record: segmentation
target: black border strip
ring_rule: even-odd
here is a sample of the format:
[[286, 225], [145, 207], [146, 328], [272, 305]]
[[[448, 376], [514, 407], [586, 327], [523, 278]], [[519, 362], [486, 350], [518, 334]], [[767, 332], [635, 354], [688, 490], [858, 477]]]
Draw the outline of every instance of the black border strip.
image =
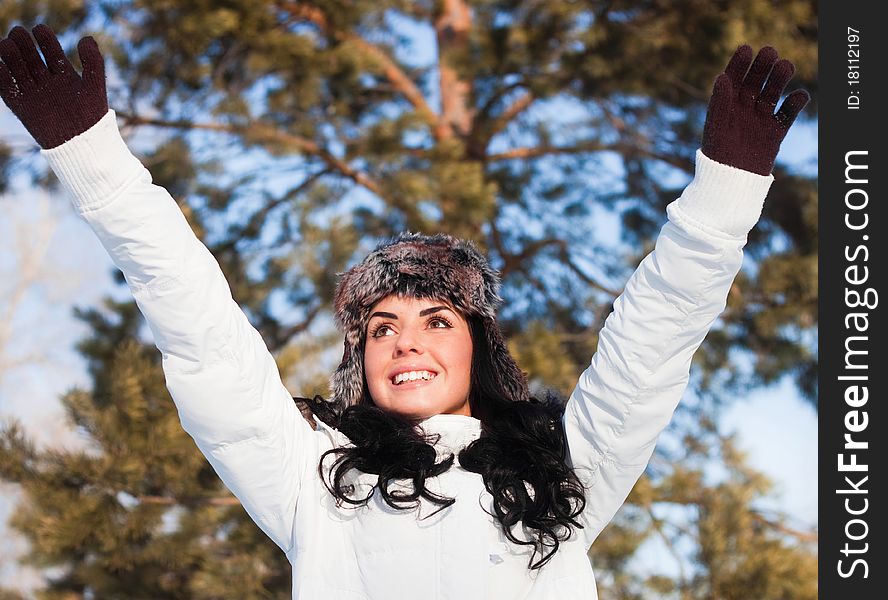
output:
[[882, 366], [885, 327], [879, 297], [885, 290], [886, 237], [884, 211], [886, 178], [884, 115], [888, 98], [883, 91], [888, 52], [888, 24], [876, 14], [884, 10], [883, 3], [858, 1], [820, 2], [819, 45], [819, 300], [819, 598], [867, 600], [887, 597], [885, 552], [886, 468], [886, 425], [884, 379], [888, 365]]

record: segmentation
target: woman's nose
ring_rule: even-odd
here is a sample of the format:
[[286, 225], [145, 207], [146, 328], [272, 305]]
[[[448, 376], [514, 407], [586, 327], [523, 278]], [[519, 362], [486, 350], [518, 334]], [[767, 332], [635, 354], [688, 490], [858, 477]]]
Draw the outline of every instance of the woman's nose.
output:
[[408, 328], [404, 328], [399, 334], [395, 344], [395, 351], [397, 357], [413, 351], [419, 354], [424, 352], [418, 333]]

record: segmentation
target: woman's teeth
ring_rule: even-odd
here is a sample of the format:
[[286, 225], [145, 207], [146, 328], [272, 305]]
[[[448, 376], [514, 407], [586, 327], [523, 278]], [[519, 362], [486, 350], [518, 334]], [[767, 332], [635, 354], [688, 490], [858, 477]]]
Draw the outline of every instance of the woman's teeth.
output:
[[414, 381], [419, 379], [426, 380], [431, 380], [437, 375], [428, 371], [411, 371], [398, 374], [392, 380], [395, 385], [398, 385], [404, 382]]

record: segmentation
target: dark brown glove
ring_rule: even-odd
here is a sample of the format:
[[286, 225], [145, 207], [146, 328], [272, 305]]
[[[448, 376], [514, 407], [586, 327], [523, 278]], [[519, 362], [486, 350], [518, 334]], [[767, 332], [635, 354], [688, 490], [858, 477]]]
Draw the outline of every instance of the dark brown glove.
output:
[[91, 36], [79, 40], [78, 51], [83, 67], [83, 75], [79, 75], [65, 55], [54, 32], [47, 25], [39, 24], [32, 31], [46, 60], [45, 65], [27, 30], [20, 26], [13, 27], [7, 38], [0, 40], [0, 96], [42, 148], [47, 149], [58, 146], [90, 128], [108, 112], [104, 64], [98, 45]]
[[762, 175], [770, 175], [781, 143], [794, 120], [810, 99], [808, 92], [802, 89], [790, 93], [775, 115], [774, 110], [785, 87], [794, 73], [794, 65], [786, 59], [777, 60], [777, 51], [768, 45], [761, 49], [750, 67], [752, 51], [749, 45], [744, 44], [738, 48], [725, 69], [716, 79], [705, 123], [701, 151], [709, 158], [717, 162]]

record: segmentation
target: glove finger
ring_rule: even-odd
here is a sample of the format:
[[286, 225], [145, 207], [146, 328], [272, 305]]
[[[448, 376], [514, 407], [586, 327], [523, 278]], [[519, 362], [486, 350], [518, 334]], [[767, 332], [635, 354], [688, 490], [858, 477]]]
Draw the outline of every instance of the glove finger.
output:
[[748, 44], [744, 44], [738, 47], [725, 69], [724, 73], [729, 76], [734, 91], [739, 90], [752, 59], [752, 52], [751, 48]]
[[4, 63], [0, 62], [0, 96], [8, 107], [12, 109], [13, 104], [17, 103], [22, 94], [21, 90], [9, 70]]
[[0, 40], [0, 57], [17, 83], [20, 89], [33, 86], [33, 80], [15, 42], [8, 38]]
[[754, 100], [758, 97], [762, 89], [762, 86], [777, 58], [777, 53], [775, 49], [769, 46], [764, 46], [758, 53], [742, 85], [740, 94], [741, 98], [750, 99]]
[[68, 59], [63, 50], [54, 31], [45, 24], [39, 24], [32, 29], [32, 32], [45, 57], [47, 66], [50, 72], [58, 74], [72, 73], [76, 72]]
[[41, 57], [30, 35], [27, 30], [20, 26], [16, 26], [11, 31], [8, 37], [15, 43], [24, 62], [33, 80], [38, 83], [48, 76], [48, 70]]
[[100, 93], [102, 97], [106, 97], [105, 69], [103, 57], [96, 42], [92, 36], [88, 36], [81, 39], [78, 44], [78, 51], [83, 69], [83, 79], [84, 83], [87, 87], [95, 90]]
[[776, 116], [778, 121], [785, 132], [789, 129], [800, 112], [807, 105], [810, 100], [810, 95], [806, 90], [801, 89], [793, 92], [785, 99]]
[[774, 110], [784, 89], [792, 77], [795, 69], [793, 64], [789, 61], [785, 59], [780, 59], [774, 66], [763, 91], [759, 98], [758, 103], [760, 110], [770, 115], [774, 115]]
[[729, 75], [722, 73], [716, 78], [708, 107], [704, 131], [711, 131], [712, 127], [714, 123], [727, 123], [730, 116], [730, 113], [733, 102], [733, 87]]

